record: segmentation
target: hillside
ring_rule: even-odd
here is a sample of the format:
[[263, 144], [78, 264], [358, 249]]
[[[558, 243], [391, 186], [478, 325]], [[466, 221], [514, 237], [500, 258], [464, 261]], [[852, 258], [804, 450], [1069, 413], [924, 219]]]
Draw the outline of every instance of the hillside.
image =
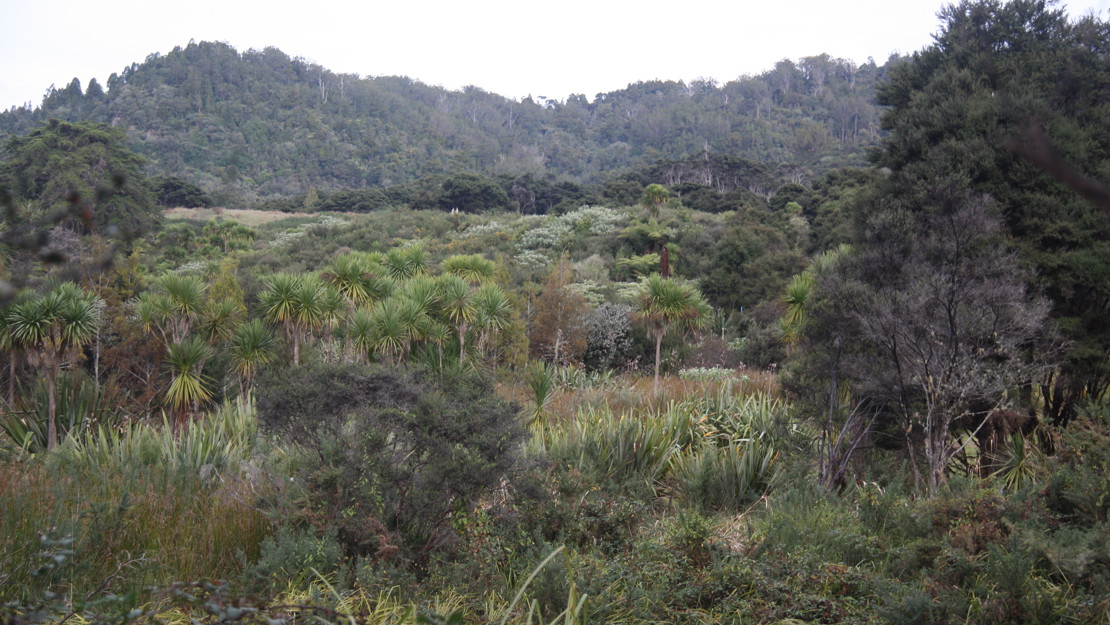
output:
[[803, 181], [837, 166], [864, 164], [866, 149], [877, 143], [879, 108], [874, 102], [874, 88], [889, 66], [857, 65], [825, 55], [781, 62], [765, 73], [725, 83], [657, 81], [637, 83], [612, 93], [570, 96], [565, 102], [528, 98], [518, 102], [472, 87], [453, 92], [404, 77], [364, 77], [335, 73], [272, 48], [239, 52], [224, 43], [201, 42], [148, 58], [110, 77], [105, 89], [94, 79], [83, 89], [80, 79], [48, 92], [40, 106], [0, 112], [0, 139], [25, 133], [48, 118], [104, 122], [126, 130], [133, 150], [150, 159], [148, 173], [182, 176], [210, 191], [241, 201], [295, 195], [316, 187], [322, 191], [382, 187], [463, 171], [594, 183], [626, 168], [697, 155], [729, 155], [778, 167], [786, 180]]

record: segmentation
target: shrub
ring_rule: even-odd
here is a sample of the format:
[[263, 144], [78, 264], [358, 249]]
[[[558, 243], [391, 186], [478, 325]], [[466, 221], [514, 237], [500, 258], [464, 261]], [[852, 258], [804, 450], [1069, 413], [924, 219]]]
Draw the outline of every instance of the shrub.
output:
[[499, 487], [503, 478], [514, 468], [524, 430], [518, 420], [516, 408], [496, 398], [485, 381], [474, 377], [436, 380], [423, 371], [393, 370], [378, 366], [319, 364], [272, 373], [258, 384], [259, 416], [262, 427], [308, 452], [295, 482], [304, 485], [304, 513], [317, 525], [334, 525], [348, 555], [385, 559], [424, 556], [450, 542], [452, 517], [472, 511], [481, 498]]
[[277, 532], [262, 541], [258, 559], [247, 569], [247, 577], [262, 590], [271, 587], [280, 590], [286, 588], [299, 588], [314, 580], [317, 575], [329, 576], [338, 570], [342, 561], [343, 551], [336, 538], [334, 527], [319, 534], [310, 530], [288, 526], [280, 527]]

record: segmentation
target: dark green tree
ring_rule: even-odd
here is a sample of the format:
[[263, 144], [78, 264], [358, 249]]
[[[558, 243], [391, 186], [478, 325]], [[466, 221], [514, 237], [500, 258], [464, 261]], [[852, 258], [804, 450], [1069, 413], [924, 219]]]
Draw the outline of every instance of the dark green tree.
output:
[[159, 205], [166, 208], [181, 207], [195, 208], [200, 207], [208, 207], [212, 205], [211, 198], [199, 187], [177, 176], [154, 177], [151, 181], [151, 188]]
[[878, 89], [878, 102], [890, 107], [881, 121], [888, 134], [873, 162], [892, 171], [886, 190], [899, 196], [902, 208], [917, 213], [944, 210], [943, 203], [932, 202], [938, 189], [960, 189], [990, 195], [995, 201], [1006, 232], [1015, 240], [1020, 260], [1036, 275], [1037, 285], [1053, 302], [1052, 316], [1071, 343], [1064, 365], [1041, 381], [1046, 411], [1056, 423], [1068, 422], [1080, 397], [1099, 395], [1110, 383], [1110, 327], [1105, 312], [1110, 304], [1110, 216], [1013, 150], [1042, 131], [1058, 149], [1060, 159], [1090, 177], [1104, 176], [1110, 165], [1110, 109], [1105, 105], [1110, 91], [1110, 25], [1091, 15], [1073, 22], [1046, 0], [965, 0], [940, 12], [944, 24], [935, 44], [892, 69], [890, 80]]
[[439, 206], [445, 210], [457, 209], [464, 212], [482, 212], [492, 210], [502, 210], [507, 208], [509, 204], [509, 199], [505, 190], [492, 180], [478, 174], [458, 173], [447, 179], [442, 186], [439, 198]]
[[10, 139], [5, 146], [3, 162], [0, 166], [0, 187], [6, 187], [16, 200], [48, 213], [68, 211], [79, 224], [102, 234], [113, 229], [133, 233], [148, 230], [157, 222], [160, 216], [145, 182], [142, 159], [126, 147], [126, 138], [120, 129], [87, 122], [73, 123], [53, 119], [28, 134]]

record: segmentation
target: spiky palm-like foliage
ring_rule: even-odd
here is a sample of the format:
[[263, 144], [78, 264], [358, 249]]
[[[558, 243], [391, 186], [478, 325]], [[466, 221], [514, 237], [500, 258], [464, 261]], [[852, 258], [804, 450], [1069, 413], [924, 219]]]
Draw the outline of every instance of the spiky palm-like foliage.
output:
[[695, 287], [672, 278], [664, 278], [658, 274], [652, 274], [642, 282], [633, 315], [636, 319], [647, 324], [656, 341], [655, 348], [654, 387], [658, 392], [662, 341], [665, 335], [675, 330], [686, 331], [699, 329], [707, 322], [712, 310]]
[[169, 333], [173, 310], [173, 304], [169, 297], [163, 293], [148, 292], [141, 293], [133, 302], [134, 319], [138, 321], [144, 332], [156, 332], [165, 344], [173, 342]]
[[496, 268], [496, 264], [478, 254], [470, 255], [456, 255], [449, 257], [442, 262], [441, 268], [444, 273], [456, 275], [473, 284], [480, 284], [493, 278]]
[[202, 279], [196, 276], [169, 274], [157, 281], [159, 285], [169, 299], [171, 312], [170, 337], [174, 342], [180, 341], [188, 335], [194, 323], [200, 315], [205, 305], [205, 294], [207, 286]]
[[139, 295], [133, 302], [134, 315], [146, 332], [155, 332], [161, 337], [163, 344], [168, 345], [182, 340], [189, 335], [194, 325], [205, 312], [205, 294], [208, 287], [201, 278], [194, 276], [167, 274], [157, 280], [155, 288]]
[[241, 394], [244, 398], [249, 396], [251, 386], [254, 376], [260, 368], [268, 364], [274, 360], [277, 346], [277, 341], [273, 331], [258, 319], [253, 319], [240, 325], [235, 331], [231, 339], [229, 350], [233, 362], [240, 377], [240, 386]]
[[405, 248], [394, 248], [388, 251], [382, 261], [382, 266], [391, 278], [402, 281], [427, 274], [429, 270], [429, 264], [426, 251], [420, 245], [412, 245]]
[[373, 351], [383, 355], [388, 363], [396, 364], [405, 352], [410, 338], [410, 330], [405, 318], [403, 306], [403, 301], [391, 298], [380, 303], [371, 311], [371, 339]]
[[513, 308], [511, 300], [501, 288], [493, 284], [488, 284], [479, 288], [474, 295], [475, 319], [474, 325], [479, 331], [478, 347], [480, 352], [485, 353], [489, 347], [492, 336], [508, 328], [512, 321]]
[[477, 312], [474, 301], [474, 294], [466, 281], [454, 275], [449, 274], [440, 277], [441, 307], [442, 314], [448, 324], [455, 329], [459, 343], [459, 365], [463, 365], [465, 361], [466, 345], [466, 333], [475, 319]]
[[212, 399], [211, 383], [203, 374], [204, 365], [212, 353], [208, 345], [198, 337], [191, 337], [169, 346], [166, 359], [167, 369], [171, 376], [171, 381], [165, 393], [165, 402], [174, 414], [175, 429], [179, 430], [189, 412], [197, 410]]
[[381, 268], [372, 264], [368, 256], [362, 253], [353, 252], [340, 255], [333, 259], [320, 277], [327, 282], [354, 305], [363, 305], [371, 303], [377, 299], [372, 287], [372, 282], [376, 277]]
[[678, 492], [687, 502], [704, 510], [716, 510], [735, 509], [742, 503], [756, 498], [766, 489], [777, 454], [773, 448], [757, 439], [751, 439], [743, 442], [733, 441], [721, 446], [705, 445], [674, 456], [671, 462], [671, 476]]
[[783, 301], [786, 305], [786, 310], [781, 323], [783, 341], [790, 345], [794, 345], [800, 340], [807, 317], [807, 303], [815, 283], [814, 275], [808, 272], [804, 272], [794, 276], [789, 284], [783, 297]]
[[374, 322], [371, 310], [364, 308], [359, 308], [349, 317], [346, 328], [346, 337], [355, 352], [367, 358], [374, 352]]
[[9, 367], [7, 395], [7, 401], [10, 406], [15, 403], [15, 383], [19, 358], [18, 349], [19, 345], [14, 336], [10, 320], [10, 307], [0, 309], [0, 352], [7, 354]]
[[210, 301], [204, 308], [203, 313], [199, 318], [197, 328], [201, 336], [211, 344], [216, 345], [223, 343], [231, 339], [236, 327], [244, 312], [239, 303], [232, 299], [226, 298], [215, 301]]
[[[111, 381], [103, 385], [97, 384], [81, 371], [66, 372], [62, 371], [56, 381], [56, 423], [59, 442], [69, 437], [79, 436], [98, 426], [115, 427], [123, 416], [120, 399], [120, 389]], [[8, 412], [0, 416], [0, 430], [7, 434], [19, 448], [36, 453], [44, 451], [48, 448], [48, 397], [49, 389], [46, 379], [39, 379], [31, 390], [30, 410], [24, 413]]]
[[405, 282], [398, 292], [403, 297], [416, 303], [424, 313], [430, 316], [434, 315], [441, 305], [442, 301], [442, 294], [440, 284], [437, 279], [426, 276], [420, 276]]
[[814, 257], [809, 267], [803, 272], [793, 277], [783, 296], [783, 300], [786, 305], [786, 310], [780, 325], [783, 341], [789, 345], [795, 345], [801, 341], [810, 313], [812, 294], [819, 279], [833, 270], [840, 261], [852, 251], [851, 245], [841, 244], [836, 248], [824, 252]]
[[93, 340], [100, 321], [95, 296], [72, 283], [64, 283], [45, 295], [13, 305], [8, 314], [9, 331], [14, 339], [32, 358], [32, 363], [43, 367], [46, 373], [48, 409], [47, 447], [50, 451], [57, 445], [56, 406], [56, 379], [67, 354], [76, 351]]
[[336, 317], [335, 299], [328, 295], [328, 287], [316, 277], [287, 274], [278, 274], [270, 278], [266, 288], [260, 296], [264, 318], [268, 322], [281, 327], [292, 344], [293, 365], [300, 365], [300, 347], [307, 334], [318, 331]]

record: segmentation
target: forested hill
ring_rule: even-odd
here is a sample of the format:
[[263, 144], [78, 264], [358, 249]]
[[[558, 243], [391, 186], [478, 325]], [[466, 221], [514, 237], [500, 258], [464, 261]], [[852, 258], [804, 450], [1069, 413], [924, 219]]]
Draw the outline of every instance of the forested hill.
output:
[[243, 197], [290, 196], [315, 187], [322, 190], [389, 186], [431, 175], [456, 172], [545, 176], [577, 182], [592, 182], [620, 169], [698, 154], [728, 155], [779, 166], [784, 178], [800, 180], [838, 165], [863, 164], [866, 149], [877, 142], [878, 112], [872, 94], [888, 65], [856, 64], [825, 55], [781, 62], [768, 72], [719, 85], [712, 81], [638, 83], [592, 99], [577, 94], [562, 102], [536, 98], [515, 101], [472, 87], [455, 92], [402, 77], [365, 78], [333, 72], [271, 48], [240, 53], [225, 43], [200, 42], [150, 57], [111, 76], [106, 87], [92, 79], [85, 89], [76, 77], [67, 87], [50, 90], [39, 107], [14, 109], [0, 114], [0, 138], [25, 133], [48, 118], [105, 122], [125, 129], [134, 149], [151, 160], [150, 173], [179, 175], [209, 189], [233, 187]]

